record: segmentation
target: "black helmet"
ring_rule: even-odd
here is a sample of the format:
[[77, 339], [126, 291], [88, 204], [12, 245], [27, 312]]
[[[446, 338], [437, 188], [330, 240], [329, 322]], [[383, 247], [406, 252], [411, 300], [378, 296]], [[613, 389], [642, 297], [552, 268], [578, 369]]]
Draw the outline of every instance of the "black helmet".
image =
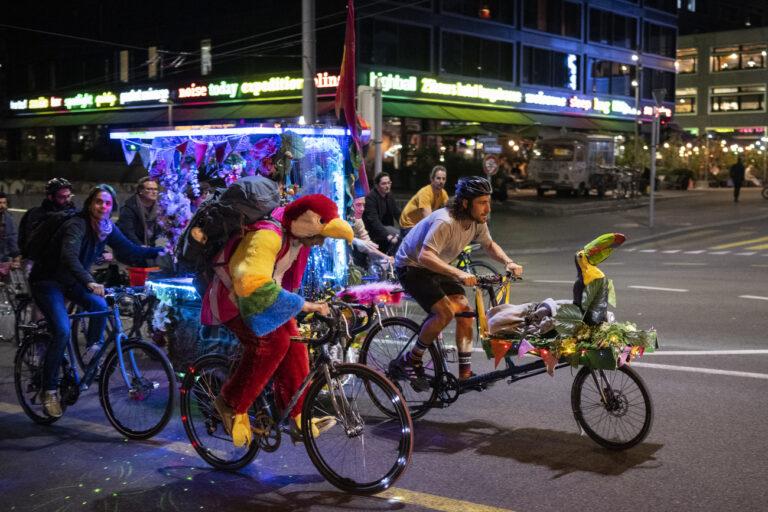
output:
[[72, 185], [67, 179], [63, 178], [53, 178], [47, 182], [45, 189], [46, 195], [53, 195], [60, 190], [65, 189], [71, 189]]
[[469, 177], [460, 178], [456, 186], [456, 196], [461, 199], [467, 199], [471, 200], [477, 197], [489, 195], [491, 194], [491, 186], [487, 179], [479, 176], [471, 176]]

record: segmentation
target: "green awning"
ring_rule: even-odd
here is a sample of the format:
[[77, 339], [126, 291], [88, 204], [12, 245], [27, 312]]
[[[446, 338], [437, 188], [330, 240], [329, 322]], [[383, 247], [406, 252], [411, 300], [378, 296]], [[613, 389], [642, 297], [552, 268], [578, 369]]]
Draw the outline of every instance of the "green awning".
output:
[[424, 103], [383, 101], [383, 115], [388, 116], [422, 118], [448, 120], [472, 121], [485, 123], [527, 125], [532, 123], [527, 115], [516, 111], [494, 110], [482, 108], [462, 107]]
[[624, 132], [628, 133], [634, 131], [634, 121], [630, 120], [606, 119], [597, 119], [593, 118], [592, 121], [595, 124], [597, 129], [612, 132]]

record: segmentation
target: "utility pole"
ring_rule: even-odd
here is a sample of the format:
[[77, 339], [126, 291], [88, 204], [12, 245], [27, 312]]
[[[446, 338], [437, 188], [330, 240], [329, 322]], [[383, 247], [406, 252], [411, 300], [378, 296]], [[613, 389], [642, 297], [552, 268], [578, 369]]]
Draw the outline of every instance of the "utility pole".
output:
[[382, 88], [381, 79], [377, 77], [373, 94], [374, 102], [374, 108], [373, 141], [375, 148], [374, 175], [377, 175], [382, 172], [382, 124], [383, 120], [382, 107]]
[[317, 120], [316, 89], [314, 80], [316, 72], [315, 5], [315, 0], [302, 0], [302, 68], [304, 84], [302, 96], [302, 116], [306, 124], [314, 124]]
[[656, 166], [657, 152], [659, 140], [660, 117], [659, 110], [666, 94], [666, 89], [653, 89], [653, 95], [655, 104], [653, 108], [653, 114], [651, 140], [650, 186], [649, 215], [649, 227], [652, 228], [654, 224], [654, 196], [655, 188]]
[[633, 157], [635, 166], [639, 166], [639, 127], [641, 122], [640, 117], [640, 105], [639, 101], [640, 93], [640, 82], [642, 67], [642, 62], [640, 57], [637, 53], [632, 55], [632, 60], [636, 62], [636, 77], [633, 83], [635, 90], [635, 114], [634, 137], [634, 150]]

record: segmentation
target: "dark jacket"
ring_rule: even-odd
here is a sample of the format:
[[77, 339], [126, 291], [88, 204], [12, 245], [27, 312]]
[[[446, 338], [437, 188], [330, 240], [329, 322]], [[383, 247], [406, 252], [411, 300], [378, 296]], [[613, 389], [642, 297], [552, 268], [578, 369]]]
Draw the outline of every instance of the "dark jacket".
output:
[[29, 209], [22, 218], [19, 225], [18, 244], [20, 249], [24, 248], [29, 237], [34, 230], [48, 215], [57, 211], [54, 202], [46, 198], [45, 198], [40, 206]]
[[161, 252], [161, 248], [144, 248], [130, 242], [114, 224], [111, 232], [104, 241], [100, 241], [94, 232], [85, 213], [80, 213], [69, 219], [57, 230], [50, 245], [52, 249], [48, 257], [39, 261], [35, 261], [30, 276], [30, 281], [53, 280], [65, 287], [71, 286], [78, 282], [84, 285], [95, 281], [89, 270], [95, 261], [104, 251], [106, 245], [112, 248], [118, 260], [128, 264], [134, 264], [148, 258], [155, 258]]
[[740, 162], [738, 161], [730, 167], [730, 176], [733, 182], [739, 184], [744, 181], [745, 175], [745, 166]]
[[149, 240], [146, 239], [146, 230], [144, 224], [144, 219], [140, 209], [138, 195], [134, 194], [126, 202], [120, 210], [119, 218], [116, 224], [128, 239], [135, 244], [140, 245], [154, 246], [156, 240], [162, 231], [156, 220], [152, 228], [152, 234]]
[[393, 194], [389, 193], [383, 198], [376, 189], [372, 189], [365, 198], [365, 209], [363, 213], [363, 222], [372, 240], [377, 242], [386, 238], [388, 233], [383, 226], [395, 226], [396, 220], [400, 218], [401, 212], [397, 207], [395, 203]]
[[4, 225], [3, 235], [0, 238], [0, 262], [18, 256], [20, 252], [17, 242], [17, 229], [13, 218], [10, 212], [6, 210], [5, 213], [0, 216], [0, 220]]

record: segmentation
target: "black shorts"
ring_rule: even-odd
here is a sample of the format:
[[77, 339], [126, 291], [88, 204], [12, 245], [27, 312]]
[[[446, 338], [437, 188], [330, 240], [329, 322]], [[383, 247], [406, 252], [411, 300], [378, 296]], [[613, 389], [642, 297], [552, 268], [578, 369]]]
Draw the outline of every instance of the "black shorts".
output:
[[430, 313], [432, 306], [444, 297], [452, 295], [464, 295], [464, 287], [456, 278], [438, 273], [421, 267], [404, 266], [396, 269], [398, 279], [408, 295], [416, 301], [426, 312]]

